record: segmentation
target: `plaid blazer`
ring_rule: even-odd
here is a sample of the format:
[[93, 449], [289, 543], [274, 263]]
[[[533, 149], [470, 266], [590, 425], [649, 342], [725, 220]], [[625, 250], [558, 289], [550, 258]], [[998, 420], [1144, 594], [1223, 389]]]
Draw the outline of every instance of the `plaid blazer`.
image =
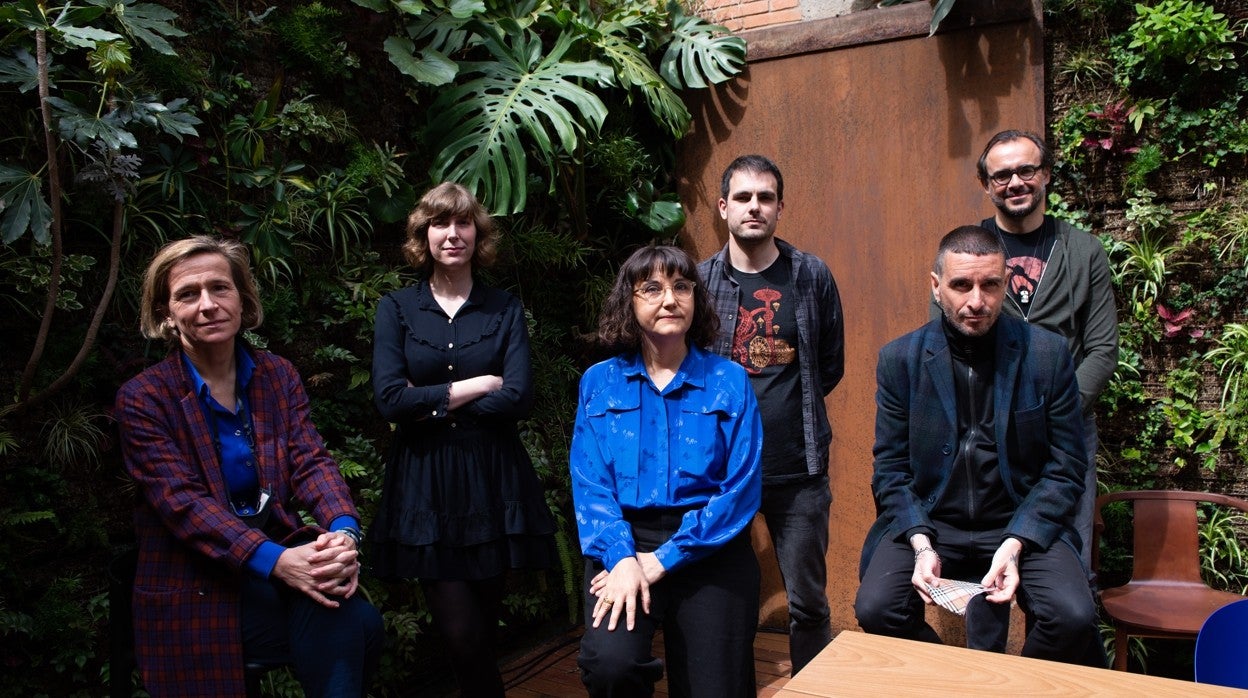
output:
[[[1004, 533], [1045, 550], [1061, 539], [1077, 546], [1078, 535], [1073, 530], [1075, 503], [1084, 488], [1084, 476], [1088, 463], [1082, 432], [1082, 411], [1070, 352], [1061, 336], [1002, 314], [997, 321], [996, 359], [993, 388], [998, 465], [1007, 494], [1017, 507]], [[868, 534], [859, 569], [864, 571], [877, 544], [885, 537], [896, 538], [917, 527], [933, 527], [928, 515], [953, 475], [958, 454], [957, 410], [951, 353], [939, 318], [881, 348], [877, 365], [877, 409], [872, 488], [879, 517]]]
[[[138, 564], [133, 595], [136, 655], [146, 688], [152, 696], [245, 696], [244, 667], [240, 628], [239, 581], [246, 572], [245, 563], [268, 536], [244, 524], [230, 509], [216, 447], [179, 349], [122, 386], [115, 401], [124, 460], [140, 494], [134, 519], [138, 543]], [[288, 361], [267, 352], [253, 351], [256, 368], [247, 390], [254, 426], [261, 485], [271, 489], [273, 510], [267, 527], [277, 542], [288, 543], [297, 536], [315, 535], [320, 529], [302, 526], [299, 511], [306, 510], [322, 527], [340, 515], [358, 516], [345, 482], [310, 420], [308, 399], [296, 370]]]

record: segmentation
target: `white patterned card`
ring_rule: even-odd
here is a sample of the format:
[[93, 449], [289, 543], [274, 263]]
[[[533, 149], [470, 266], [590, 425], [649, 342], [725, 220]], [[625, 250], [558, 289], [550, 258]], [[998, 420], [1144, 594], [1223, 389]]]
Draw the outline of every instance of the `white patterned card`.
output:
[[972, 582], [949, 579], [939, 579], [937, 586], [927, 585], [927, 592], [934, 602], [943, 608], [960, 616], [965, 614], [967, 605], [974, 596], [986, 592], [987, 588], [980, 584]]

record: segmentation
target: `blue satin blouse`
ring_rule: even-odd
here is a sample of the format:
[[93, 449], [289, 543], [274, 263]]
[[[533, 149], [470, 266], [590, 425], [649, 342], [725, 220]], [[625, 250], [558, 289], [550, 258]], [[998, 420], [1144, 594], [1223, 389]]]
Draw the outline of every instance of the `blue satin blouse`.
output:
[[760, 504], [762, 428], [758, 405], [747, 375], [740, 365], [692, 346], [675, 377], [660, 392], [649, 378], [639, 354], [618, 356], [590, 367], [580, 381], [578, 407], [570, 454], [573, 500], [583, 555], [600, 560], [607, 570], [636, 552], [631, 526], [624, 518], [624, 511], [651, 508], [688, 508], [676, 533], [653, 552], [668, 572], [708, 555], [732, 539], [750, 523]]

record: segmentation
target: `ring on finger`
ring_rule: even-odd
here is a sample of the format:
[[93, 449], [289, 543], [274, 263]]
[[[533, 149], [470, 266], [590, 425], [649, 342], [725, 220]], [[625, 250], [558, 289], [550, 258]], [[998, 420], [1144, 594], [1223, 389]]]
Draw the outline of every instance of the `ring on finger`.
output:
[[611, 605], [615, 602], [612, 599], [608, 598], [603, 598], [602, 601], [605, 605]]

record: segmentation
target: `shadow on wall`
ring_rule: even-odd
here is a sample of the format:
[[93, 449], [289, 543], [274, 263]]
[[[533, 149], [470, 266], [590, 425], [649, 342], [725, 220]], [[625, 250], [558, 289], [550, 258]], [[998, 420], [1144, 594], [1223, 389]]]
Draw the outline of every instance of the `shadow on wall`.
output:
[[[1031, 30], [1026, 23], [993, 27], [991, 32], [972, 27], [960, 31], [978, 34], [977, 40], [983, 47], [981, 52], [965, 51], [965, 38], [958, 41], [942, 40], [938, 42], [939, 62], [944, 69], [947, 94], [947, 156], [955, 159], [969, 153], [978, 153], [983, 144], [977, 141], [977, 124], [1003, 124], [1006, 120], [1000, 110], [1000, 104], [1014, 92], [1028, 87], [1044, 69], [1042, 51], [1033, 46]], [[1042, 124], [1020, 124], [1009, 127], [1042, 130]], [[1043, 84], [1032, 84], [1031, 88], [1043, 91]], [[967, 173], [967, 181], [974, 183], [974, 173]]]

